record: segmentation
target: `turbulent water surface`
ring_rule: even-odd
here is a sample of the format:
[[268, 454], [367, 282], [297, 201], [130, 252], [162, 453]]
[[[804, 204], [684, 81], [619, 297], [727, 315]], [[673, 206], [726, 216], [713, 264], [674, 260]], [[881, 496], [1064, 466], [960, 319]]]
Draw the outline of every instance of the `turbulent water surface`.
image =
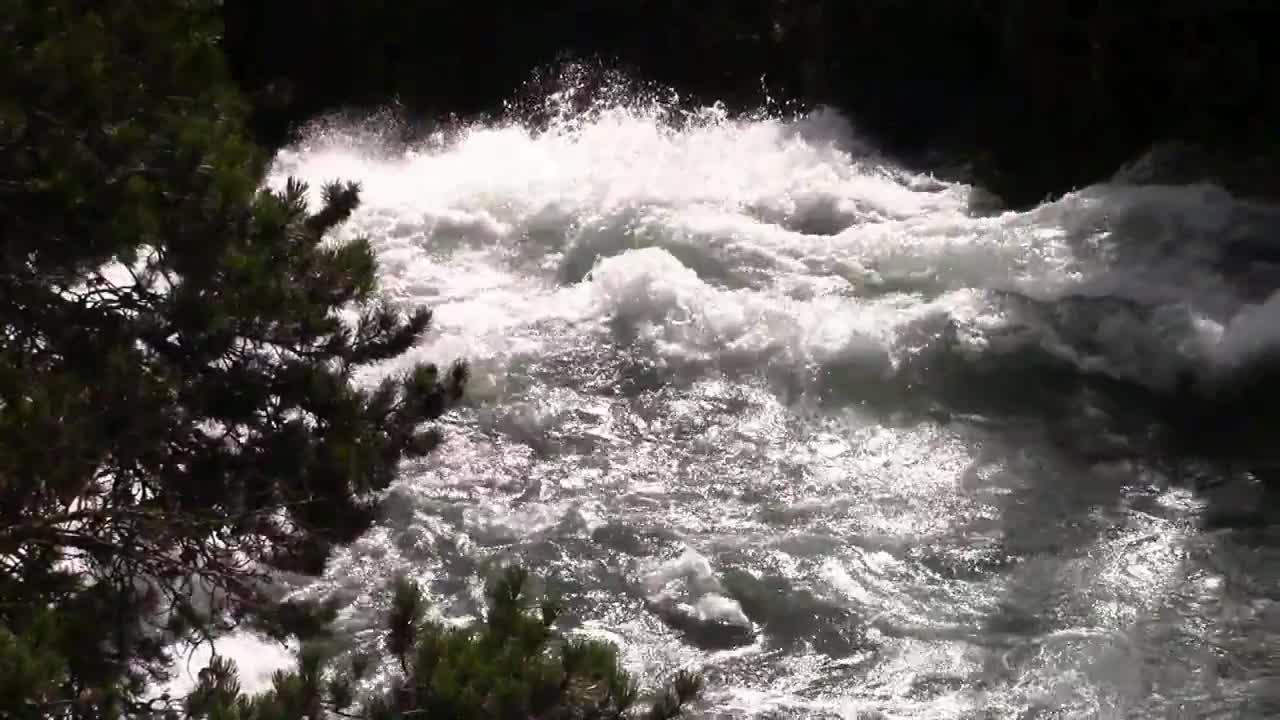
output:
[[403, 303], [436, 309], [435, 329], [391, 373], [415, 361], [469, 359], [475, 373], [468, 401], [445, 425], [446, 444], [390, 491], [383, 523], [333, 560], [323, 579], [302, 592], [340, 594], [343, 628], [368, 643], [387, 579], [405, 571], [425, 583], [441, 616], [462, 619], [479, 612], [484, 582], [494, 563], [519, 558], [564, 596], [578, 631], [615, 640], [631, 668], [653, 683], [680, 666], [705, 670], [708, 716], [954, 718], [1111, 717], [1261, 717], [1280, 712], [1280, 544], [1273, 526], [1209, 530], [1203, 521], [1216, 503], [1255, 503], [1261, 486], [1249, 472], [1232, 473], [1156, 450], [1151, 417], [1176, 411], [1187, 387], [1214, 388], [1266, 353], [1280, 333], [1280, 300], [1268, 299], [1280, 266], [1263, 261], [1280, 228], [1280, 212], [1236, 199], [1214, 186], [1107, 185], [1091, 187], [1025, 212], [977, 213], [971, 188], [905, 172], [869, 153], [842, 117], [824, 111], [793, 119], [730, 119], [712, 108], [672, 123], [654, 108], [600, 107], [532, 131], [517, 122], [475, 126], [405, 147], [382, 141], [376, 131], [322, 129], [278, 156], [271, 181], [351, 179], [363, 183], [365, 204], [348, 229], [374, 240], [386, 292]]

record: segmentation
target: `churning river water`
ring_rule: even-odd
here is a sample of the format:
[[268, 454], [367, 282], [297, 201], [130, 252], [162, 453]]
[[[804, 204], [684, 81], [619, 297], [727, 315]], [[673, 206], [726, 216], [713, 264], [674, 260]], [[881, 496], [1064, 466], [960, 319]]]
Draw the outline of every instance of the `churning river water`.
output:
[[615, 640], [630, 667], [651, 685], [681, 666], [705, 672], [707, 717], [1062, 718], [1266, 717], [1280, 714], [1280, 530], [1274, 525], [1214, 529], [1205, 519], [1217, 507], [1261, 503], [1258, 478], [1155, 449], [1159, 413], [1177, 412], [1179, 392], [1226, 382], [1280, 341], [1280, 264], [1240, 259], [1239, 248], [1280, 247], [1280, 209], [1240, 201], [1218, 187], [1114, 183], [1089, 187], [1023, 212], [981, 212], [972, 187], [907, 172], [879, 158], [838, 114], [822, 111], [795, 118], [732, 119], [713, 107], [671, 120], [662, 109], [623, 104], [559, 117], [535, 131], [516, 122], [479, 124], [404, 146], [370, 129], [319, 128], [277, 157], [271, 181], [348, 179], [362, 182], [364, 204], [346, 230], [373, 239], [386, 292], [400, 302], [437, 311], [431, 334], [388, 373], [418, 361], [469, 360], [474, 374], [467, 401], [444, 424], [446, 443], [389, 491], [384, 520], [299, 592], [341, 596], [340, 626], [358, 642], [372, 642], [388, 579], [406, 572], [428, 587], [438, 615], [462, 620], [480, 612], [484, 582], [496, 562], [521, 560], [567, 601], [571, 630]]

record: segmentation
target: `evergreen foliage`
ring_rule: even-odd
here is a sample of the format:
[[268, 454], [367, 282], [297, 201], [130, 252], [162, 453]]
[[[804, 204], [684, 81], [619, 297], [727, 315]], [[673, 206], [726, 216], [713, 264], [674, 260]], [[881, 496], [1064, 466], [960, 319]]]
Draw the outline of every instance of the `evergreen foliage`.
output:
[[[359, 699], [354, 684], [372, 665], [359, 657], [337, 667], [324, 640], [337, 608], [332, 602], [273, 603], [268, 580], [271, 568], [318, 572], [332, 546], [355, 538], [374, 519], [378, 493], [392, 481], [402, 458], [430, 453], [440, 440], [431, 425], [461, 397], [468, 370], [421, 365], [368, 389], [353, 383], [354, 372], [404, 353], [428, 330], [430, 312], [403, 313], [378, 295], [375, 258], [366, 238], [342, 239], [337, 231], [359, 205], [358, 186], [334, 182], [314, 196], [300, 181], [264, 192], [265, 158], [246, 137], [246, 104], [227, 74], [219, 45], [221, 8], [216, 0], [88, 2], [4, 0], [0, 13], [0, 368], [0, 718], [202, 717], [274, 719], [354, 715]], [[483, 626], [457, 631], [426, 623], [421, 591], [407, 582], [395, 588], [385, 648], [400, 666], [401, 683], [357, 712], [362, 717], [616, 717], [635, 701], [635, 686], [605, 645], [562, 641], [553, 631], [554, 610], [526, 611], [523, 573], [512, 571], [493, 587], [492, 608]], [[150, 696], [166, 676], [174, 643], [206, 642], [245, 621], [274, 638], [308, 637], [294, 671], [278, 673], [270, 693], [247, 697], [230, 662], [216, 657], [185, 702]], [[672, 717], [692, 696], [697, 684], [686, 677], [661, 697], [652, 717]]]
[[609, 719], [670, 720], [681, 716], [702, 689], [700, 677], [682, 671], [645, 707], [638, 707], [639, 688], [620, 665], [616, 649], [606, 642], [562, 637], [552, 627], [560, 612], [553, 603], [532, 603], [527, 588], [527, 573], [516, 566], [507, 569], [488, 587], [489, 608], [484, 620], [471, 627], [451, 627], [424, 620], [425, 607], [420, 587], [405, 578], [393, 583], [382, 648], [399, 672], [386, 691], [359, 699], [357, 687], [375, 666], [370, 655], [357, 655], [337, 663], [324, 643], [303, 645], [297, 671], [275, 673], [270, 691], [254, 697], [243, 695], [234, 665], [219, 658], [202, 675], [185, 708], [190, 717], [224, 720], [292, 720], [329, 715], [384, 720], [419, 717], [464, 720], [544, 720]]
[[0, 19], [0, 309], [0, 700], [9, 715], [91, 717], [138, 713], [144, 687], [162, 677], [170, 642], [208, 638], [266, 600], [259, 580], [267, 564], [305, 570], [318, 569], [329, 546], [355, 537], [373, 517], [377, 491], [389, 485], [401, 457], [429, 452], [438, 440], [428, 425], [459, 398], [467, 374], [461, 365], [442, 371], [428, 364], [366, 390], [351, 383], [356, 369], [403, 353], [428, 329], [430, 312], [400, 313], [376, 293], [375, 261], [367, 240], [337, 241], [332, 234], [359, 204], [357, 186], [327, 185], [314, 212], [305, 185], [292, 181], [280, 192], [261, 192], [265, 161], [244, 134], [245, 105], [226, 74], [219, 46], [219, 4], [210, 1], [89, 3], [6, 1]]

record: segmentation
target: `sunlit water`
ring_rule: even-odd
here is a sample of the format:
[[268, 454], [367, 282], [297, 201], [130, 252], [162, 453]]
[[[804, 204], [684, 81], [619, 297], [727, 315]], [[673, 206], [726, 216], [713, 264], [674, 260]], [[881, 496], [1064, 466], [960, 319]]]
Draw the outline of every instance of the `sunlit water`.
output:
[[467, 402], [445, 425], [447, 444], [390, 491], [381, 525], [334, 558], [323, 578], [299, 591], [344, 597], [340, 626], [359, 643], [373, 643], [387, 580], [404, 572], [425, 583], [441, 616], [462, 619], [479, 612], [485, 579], [496, 562], [522, 560], [569, 603], [569, 630], [611, 638], [623, 648], [627, 665], [653, 684], [681, 666], [707, 673], [707, 716], [951, 718], [1260, 717], [1280, 712], [1280, 542], [1274, 529], [1206, 531], [1201, 520], [1215, 498], [1247, 503], [1260, 489], [1248, 476], [1201, 493], [1178, 479], [1180, 463], [1148, 461], [1142, 422], [1118, 418], [1126, 397], [1172, 397], [1181, 377], [1211, 387], [1272, 347], [1280, 332], [1280, 299], [1269, 298], [1275, 266], [1229, 262], [1233, 248], [1269, 244], [1280, 229], [1280, 212], [1236, 200], [1215, 186], [1093, 186], [1026, 212], [981, 217], [970, 208], [971, 188], [901, 171], [867, 151], [843, 118], [825, 111], [797, 119], [730, 120], [713, 108], [668, 125], [653, 108], [605, 108], [533, 131], [517, 123], [480, 125], [408, 147], [387, 145], [371, 130], [322, 129], [278, 156], [271, 180], [361, 181], [365, 203], [347, 230], [373, 239], [386, 292], [406, 305], [433, 307], [437, 320], [428, 338], [386, 373], [422, 360], [469, 359], [475, 375]]

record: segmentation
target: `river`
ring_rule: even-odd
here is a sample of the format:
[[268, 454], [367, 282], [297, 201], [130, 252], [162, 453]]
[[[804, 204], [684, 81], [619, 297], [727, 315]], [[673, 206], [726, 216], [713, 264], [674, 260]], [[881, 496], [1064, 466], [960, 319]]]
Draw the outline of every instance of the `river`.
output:
[[680, 114], [654, 104], [619, 102], [560, 114], [536, 130], [515, 121], [474, 124], [404, 145], [374, 124], [321, 124], [276, 159], [271, 181], [348, 179], [362, 182], [364, 204], [346, 230], [372, 238], [390, 297], [437, 311], [431, 334], [402, 360], [370, 374], [400, 371], [413, 361], [467, 359], [474, 370], [468, 398], [443, 426], [446, 443], [390, 490], [384, 519], [300, 592], [342, 597], [341, 628], [357, 642], [375, 642], [388, 579], [406, 572], [428, 587], [437, 614], [462, 621], [480, 611], [484, 580], [496, 562], [522, 561], [567, 602], [570, 630], [615, 640], [630, 667], [652, 685], [680, 666], [707, 674], [707, 717], [972, 718], [1266, 717], [1280, 712], [1280, 535], [1275, 524], [1216, 528], [1205, 523], [1213, 508], [1262, 502], [1259, 478], [1153, 448], [1160, 423], [1188, 384], [1210, 388], [1264, 354], [1280, 336], [1276, 264], [1232, 261], [1234, 248], [1262, 246], [1280, 239], [1280, 209], [1241, 201], [1216, 186], [1117, 182], [1089, 187], [1023, 212], [986, 211], [972, 187], [908, 172], [883, 159], [835, 112], [732, 118], [716, 107]]

